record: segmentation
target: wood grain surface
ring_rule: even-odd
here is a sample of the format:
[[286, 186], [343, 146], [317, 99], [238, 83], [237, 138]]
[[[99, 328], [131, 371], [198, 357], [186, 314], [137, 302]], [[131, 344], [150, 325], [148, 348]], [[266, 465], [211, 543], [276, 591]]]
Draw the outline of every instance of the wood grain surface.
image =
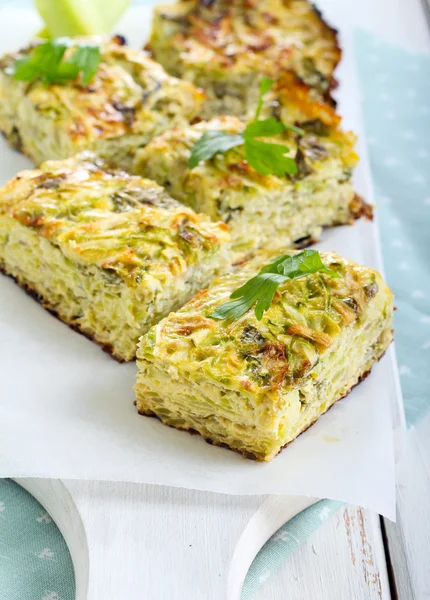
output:
[[267, 580], [263, 586], [255, 595], [255, 600], [281, 599], [308, 600], [367, 600], [380, 599], [387, 600], [391, 598], [387, 567], [381, 533], [379, 516], [375, 514], [356, 507], [348, 506], [341, 510], [328, 521], [322, 525], [309, 541], [304, 544], [293, 554], [279, 571]]

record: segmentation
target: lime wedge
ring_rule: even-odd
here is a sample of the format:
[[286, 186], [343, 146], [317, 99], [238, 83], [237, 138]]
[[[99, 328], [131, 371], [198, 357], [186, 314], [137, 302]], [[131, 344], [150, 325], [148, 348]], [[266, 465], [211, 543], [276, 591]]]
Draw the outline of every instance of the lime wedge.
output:
[[110, 33], [113, 27], [131, 0], [35, 0], [35, 5], [51, 37], [101, 34]]
[[37, 35], [37, 37], [45, 39], [49, 39], [51, 36], [47, 28], [45, 26], [42, 30], [41, 29]]

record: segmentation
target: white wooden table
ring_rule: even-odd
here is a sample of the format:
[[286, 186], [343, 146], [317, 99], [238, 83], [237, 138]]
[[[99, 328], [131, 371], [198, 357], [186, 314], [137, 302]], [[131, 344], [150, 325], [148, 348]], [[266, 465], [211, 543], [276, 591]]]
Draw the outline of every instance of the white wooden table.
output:
[[377, 514], [354, 507], [342, 509], [322, 526], [310, 540], [299, 548], [274, 575], [267, 580], [256, 594], [254, 600], [389, 600], [425, 600], [430, 598], [430, 570], [428, 564], [430, 549], [430, 415], [409, 433], [407, 446], [399, 466], [397, 523], [382, 522]]
[[[408, 434], [406, 450], [399, 465], [397, 492], [398, 503], [396, 524], [380, 520], [379, 515], [354, 507], [347, 507], [321, 526], [314, 536], [289, 558], [281, 568], [265, 582], [255, 596], [255, 600], [389, 600], [423, 600], [430, 599], [430, 568], [428, 562], [430, 551], [430, 415]], [[424, 4], [427, 0], [345, 0], [345, 11], [356, 26], [366, 28], [387, 41], [401, 45], [409, 49], [422, 52], [430, 52], [430, 21], [425, 13]], [[336, 0], [319, 0], [318, 4], [329, 17]]]

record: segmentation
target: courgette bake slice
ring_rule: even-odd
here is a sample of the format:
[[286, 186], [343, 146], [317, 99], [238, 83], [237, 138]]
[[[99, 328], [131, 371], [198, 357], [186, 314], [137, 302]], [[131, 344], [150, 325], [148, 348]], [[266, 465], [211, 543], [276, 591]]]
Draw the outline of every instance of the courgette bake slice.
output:
[[132, 360], [135, 356], [138, 338], [153, 324], [173, 310], [180, 307], [217, 274], [229, 268], [227, 247], [229, 238], [225, 225], [212, 223], [206, 216], [197, 214], [173, 200], [156, 183], [118, 171], [109, 171], [88, 154], [71, 159], [43, 163], [40, 169], [21, 172], [0, 191], [0, 269], [12, 277], [62, 320], [96, 341], [119, 360]]
[[148, 46], [157, 61], [161, 63], [170, 74], [183, 78], [205, 89], [209, 97], [207, 112], [212, 115], [226, 114], [243, 115], [257, 99], [258, 80], [264, 75], [277, 79], [285, 70], [292, 70], [315, 91], [315, 96], [320, 98], [327, 94], [334, 83], [333, 72], [340, 59], [341, 54], [336, 32], [325, 23], [320, 13], [306, 0], [183, 0], [171, 5], [160, 5], [155, 8], [152, 33]]
[[289, 130], [268, 141], [287, 145], [288, 155], [296, 159], [297, 173], [286, 177], [260, 174], [245, 161], [243, 145], [199, 163], [197, 167], [190, 169], [188, 163], [193, 147], [205, 132], [220, 131], [232, 134], [243, 133], [245, 124], [236, 117], [221, 117], [183, 128], [174, 128], [155, 138], [143, 149], [137, 153], [134, 170], [154, 180], [167, 189], [172, 196], [199, 212], [204, 212], [215, 220], [222, 220], [228, 223], [232, 235], [235, 260], [258, 247], [300, 247], [317, 240], [323, 227], [350, 223], [363, 214], [371, 217], [371, 209], [355, 193], [351, 181], [352, 171], [359, 158], [354, 150], [355, 134], [341, 130], [340, 119], [331, 107], [311, 100], [305, 84], [298, 84], [291, 75], [286, 75], [271, 94], [261, 115], [267, 118], [272, 115], [275, 100], [276, 115], [284, 123], [296, 123], [306, 132], [302, 137]]
[[392, 340], [392, 293], [377, 272], [332, 253], [320, 255], [325, 266], [337, 272], [339, 279], [319, 272], [281, 284], [270, 306], [259, 322], [251, 309], [235, 321], [216, 320], [210, 316], [220, 305], [226, 302], [232, 292], [256, 274], [262, 266], [274, 258], [275, 253], [265, 250], [233, 272], [215, 280], [210, 288], [199, 292], [189, 303], [154, 326], [139, 342], [137, 382], [135, 386], [137, 408], [140, 413], [157, 416], [163, 423], [179, 429], [198, 431], [207, 441], [230, 448], [252, 458], [269, 461], [286, 445], [312, 424], [369, 373], [373, 363], [383, 355]]
[[14, 80], [12, 73], [17, 61], [29, 55], [39, 41], [18, 52], [7, 54], [0, 59], [0, 129], [12, 144], [27, 155], [38, 165], [45, 160], [67, 158], [82, 150], [91, 150], [118, 166], [129, 169], [135, 150], [148, 142], [151, 138], [172, 126], [185, 125], [198, 114], [204, 94], [189, 82], [181, 81], [166, 74], [163, 68], [143, 52], [126, 47], [122, 38], [118, 37], [106, 40], [90, 38], [77, 38], [77, 42], [100, 43], [101, 61], [94, 76], [88, 85], [83, 85], [77, 80], [56, 84], [39, 81], [29, 82]]

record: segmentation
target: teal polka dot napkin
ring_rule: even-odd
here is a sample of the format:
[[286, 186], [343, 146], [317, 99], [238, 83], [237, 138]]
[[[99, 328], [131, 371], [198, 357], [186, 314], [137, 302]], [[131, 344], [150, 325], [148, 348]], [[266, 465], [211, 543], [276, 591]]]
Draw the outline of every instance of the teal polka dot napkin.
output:
[[362, 31], [357, 36], [357, 55], [360, 78], [364, 95], [364, 116], [381, 233], [386, 277], [395, 294], [397, 310], [395, 317], [396, 346], [407, 420], [410, 426], [421, 418], [430, 407], [430, 162], [430, 56], [415, 54], [383, 43]]
[[19, 486], [10, 480], [0, 480], [0, 600], [74, 600], [74, 579], [72, 563], [66, 544], [56, 525], [36, 500]]
[[[430, 408], [430, 209], [430, 57], [411, 53], [384, 43], [364, 32], [359, 32], [356, 39], [357, 58], [364, 99], [364, 114], [387, 279], [395, 293], [397, 310], [395, 318], [397, 352], [407, 420], [413, 426]], [[12, 482], [0, 480], [0, 600], [74, 600], [73, 570], [67, 548], [58, 530], [37, 502]], [[257, 556], [246, 578], [241, 600], [249, 600], [255, 591], [320, 525], [343, 505], [339, 502], [321, 501], [287, 523], [266, 544]]]

